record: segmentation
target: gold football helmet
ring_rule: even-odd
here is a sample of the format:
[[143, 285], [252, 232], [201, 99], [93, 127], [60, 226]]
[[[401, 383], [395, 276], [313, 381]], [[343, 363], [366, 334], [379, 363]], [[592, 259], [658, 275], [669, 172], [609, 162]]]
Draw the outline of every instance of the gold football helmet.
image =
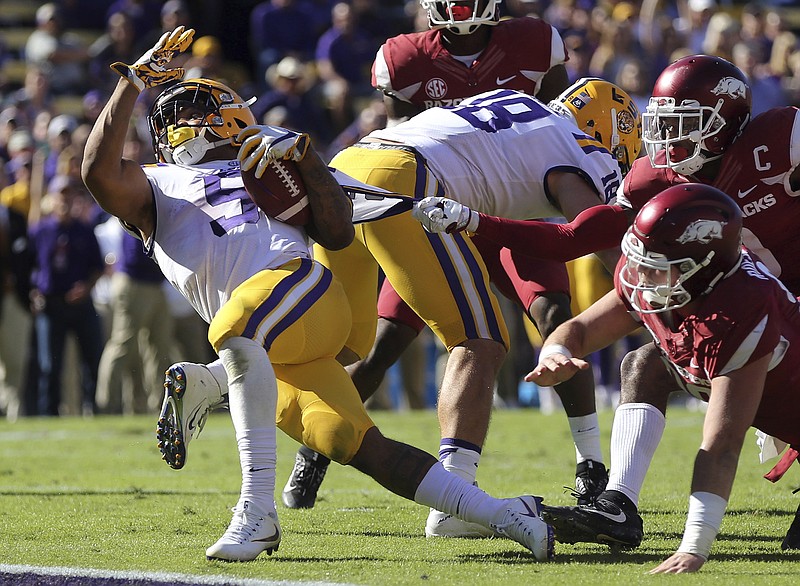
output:
[[[257, 123], [249, 107], [256, 99], [245, 101], [235, 92], [224, 84], [213, 80], [200, 78], [186, 80], [172, 86], [160, 94], [151, 108], [148, 119], [154, 150], [159, 161], [189, 165], [199, 162], [209, 150], [224, 145], [238, 146], [235, 141], [241, 130]], [[182, 111], [192, 110], [190, 124], [177, 124]]]
[[616, 159], [624, 176], [629, 170], [634, 160], [638, 157], [642, 144], [642, 129], [641, 118], [637, 107], [626, 92], [614, 84], [599, 78], [581, 78], [549, 104], [550, 108], [569, 118], [585, 133], [604, 145]]

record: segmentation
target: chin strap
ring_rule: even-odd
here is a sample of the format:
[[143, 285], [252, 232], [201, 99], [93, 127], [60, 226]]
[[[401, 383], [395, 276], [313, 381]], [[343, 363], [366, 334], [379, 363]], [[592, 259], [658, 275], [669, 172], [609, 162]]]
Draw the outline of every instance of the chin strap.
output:
[[219, 146], [227, 145], [231, 144], [231, 139], [227, 138], [214, 142], [210, 142], [203, 136], [199, 136], [176, 147], [172, 154], [173, 162], [184, 165], [191, 165], [200, 161], [208, 151]]

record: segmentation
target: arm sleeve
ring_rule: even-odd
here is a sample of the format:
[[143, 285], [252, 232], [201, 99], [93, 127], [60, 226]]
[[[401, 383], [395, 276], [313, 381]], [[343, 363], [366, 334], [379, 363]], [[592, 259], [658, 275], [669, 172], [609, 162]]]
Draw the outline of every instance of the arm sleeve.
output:
[[565, 262], [594, 252], [618, 246], [629, 224], [626, 211], [619, 206], [599, 205], [583, 211], [571, 223], [559, 224], [533, 220], [512, 220], [479, 214], [480, 220], [476, 233], [489, 240], [519, 253], [536, 258], [554, 260]]

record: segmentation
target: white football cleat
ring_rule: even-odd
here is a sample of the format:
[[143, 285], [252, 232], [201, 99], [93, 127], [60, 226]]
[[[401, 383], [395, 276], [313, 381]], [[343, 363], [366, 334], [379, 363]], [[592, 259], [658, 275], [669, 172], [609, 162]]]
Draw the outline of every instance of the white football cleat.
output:
[[450, 514], [431, 508], [427, 520], [425, 530], [426, 537], [448, 537], [473, 538], [481, 538], [494, 537], [495, 533], [488, 527], [475, 523], [468, 522], [458, 518]]
[[506, 499], [508, 507], [501, 515], [499, 522], [490, 524], [498, 535], [504, 536], [516, 541], [531, 551], [538, 561], [547, 561], [553, 559], [555, 554], [554, 547], [555, 539], [553, 529], [541, 517], [541, 498], [532, 496], [523, 496], [511, 499]]
[[185, 362], [170, 365], [165, 374], [165, 393], [157, 426], [158, 446], [164, 460], [174, 469], [180, 469], [185, 465], [187, 457], [187, 447], [191, 440], [200, 433], [210, 412], [214, 409], [228, 406], [228, 393], [223, 395], [219, 384], [205, 365]]
[[233, 509], [234, 515], [228, 528], [220, 539], [206, 550], [206, 556], [208, 560], [238, 561], [252, 561], [264, 551], [269, 555], [278, 550], [281, 539], [281, 531], [277, 514], [274, 510], [267, 513], [259, 512], [249, 501], [245, 501]]

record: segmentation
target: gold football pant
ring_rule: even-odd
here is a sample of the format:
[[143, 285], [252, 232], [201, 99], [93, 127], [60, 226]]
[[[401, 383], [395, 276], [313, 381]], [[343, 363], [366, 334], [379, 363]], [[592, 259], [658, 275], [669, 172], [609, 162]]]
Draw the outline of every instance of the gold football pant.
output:
[[[508, 347], [508, 334], [496, 299], [490, 288], [486, 268], [476, 248], [465, 234], [430, 234], [412, 217], [410, 211], [388, 218], [356, 225], [356, 240], [348, 247], [339, 251], [329, 251], [315, 244], [314, 257], [329, 268], [343, 284], [353, 314], [353, 328], [345, 345], [362, 358], [369, 352], [374, 341], [377, 318], [378, 268], [382, 269], [400, 296], [431, 328], [449, 350], [468, 339], [493, 339]], [[422, 158], [410, 148], [374, 143], [360, 143], [339, 153], [331, 162], [332, 166], [365, 183], [408, 196], [419, 197], [443, 194], [441, 185], [426, 167]]]
[[348, 374], [335, 359], [347, 338], [351, 323], [349, 307], [342, 286], [324, 266], [309, 259], [296, 259], [277, 269], [262, 271], [241, 284], [214, 318], [209, 329], [209, 340], [216, 351], [227, 338], [238, 336], [252, 339], [265, 347], [279, 383], [276, 422], [279, 428], [292, 438], [342, 464], [348, 463], [359, 449], [365, 433], [374, 425], [364, 408], [359, 395]]

